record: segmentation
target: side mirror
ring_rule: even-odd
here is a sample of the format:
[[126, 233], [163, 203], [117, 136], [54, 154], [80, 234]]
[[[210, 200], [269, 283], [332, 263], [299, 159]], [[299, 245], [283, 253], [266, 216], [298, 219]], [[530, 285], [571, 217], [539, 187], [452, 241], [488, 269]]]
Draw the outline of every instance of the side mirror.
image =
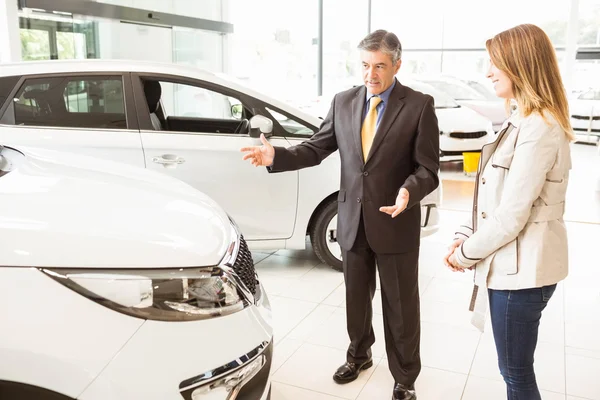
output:
[[264, 116], [260, 115], [255, 115], [250, 119], [249, 123], [250, 127], [249, 132], [249, 136], [253, 138], [259, 138], [261, 133], [268, 137], [272, 136], [273, 126], [273, 122], [268, 118]]
[[238, 119], [242, 119], [243, 115], [243, 105], [241, 104], [235, 104], [231, 106], [231, 113], [233, 118]]

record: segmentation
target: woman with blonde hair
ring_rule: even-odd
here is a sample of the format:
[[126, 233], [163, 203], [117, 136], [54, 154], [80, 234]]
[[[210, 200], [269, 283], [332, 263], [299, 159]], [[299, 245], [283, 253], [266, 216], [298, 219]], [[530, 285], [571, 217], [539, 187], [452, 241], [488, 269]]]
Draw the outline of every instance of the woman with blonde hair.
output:
[[473, 210], [470, 220], [460, 227], [444, 261], [453, 271], [475, 270], [475, 288], [471, 309], [475, 311], [473, 321], [482, 329], [489, 298], [489, 306], [500, 371], [507, 385], [508, 400], [541, 400], [534, 372], [534, 357], [541, 315], [556, 288], [557, 283], [565, 278], [568, 272], [568, 251], [566, 227], [563, 219], [565, 198], [571, 165], [570, 142], [574, 137], [570, 125], [566, 92], [562, 82], [554, 49], [547, 35], [536, 25], [524, 24], [502, 32], [485, 42], [492, 63], [486, 76], [493, 81], [496, 94], [507, 101], [507, 111], [511, 100], [517, 104], [516, 109], [506, 122], [494, 142], [483, 147], [476, 181]]

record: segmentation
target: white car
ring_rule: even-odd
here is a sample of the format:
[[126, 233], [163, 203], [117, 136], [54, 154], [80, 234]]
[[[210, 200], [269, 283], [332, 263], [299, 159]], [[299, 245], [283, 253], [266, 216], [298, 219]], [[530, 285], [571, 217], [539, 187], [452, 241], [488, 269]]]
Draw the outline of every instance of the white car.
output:
[[440, 156], [460, 156], [465, 152], [480, 152], [482, 147], [486, 144], [494, 140], [495, 134], [491, 121], [487, 118], [469, 108], [461, 106], [455, 100], [445, 93], [426, 83], [410, 80], [402, 80], [403, 84], [423, 93], [431, 95], [434, 99], [435, 109], [440, 131]]
[[445, 93], [454, 99], [460, 105], [471, 109], [492, 121], [492, 125], [495, 132], [500, 130], [505, 120], [508, 118], [505, 106], [505, 101], [497, 96], [493, 98], [486, 97], [482, 92], [483, 88], [479, 90], [474, 88], [475, 82], [469, 84], [456, 78], [446, 77], [423, 77], [418, 79], [420, 81], [430, 85], [436, 89]]
[[594, 141], [599, 142], [600, 138], [600, 89], [591, 89], [582, 93], [575, 99], [570, 102], [571, 125], [575, 134], [580, 137], [584, 137], [589, 141]]
[[[336, 241], [337, 197], [340, 181], [340, 160], [337, 151], [317, 167], [279, 174], [269, 174], [265, 168], [255, 168], [242, 160], [241, 148], [261, 143], [259, 138], [249, 132], [249, 120], [256, 116], [265, 116], [272, 121], [272, 132], [268, 134], [273, 145], [288, 147], [308, 139], [318, 130], [321, 120], [220, 76], [194, 68], [178, 65], [127, 61], [86, 60], [35, 62], [0, 65], [0, 142], [57, 149], [119, 161], [171, 175], [202, 191], [214, 199], [236, 220], [252, 249], [304, 249], [309, 234], [316, 254], [327, 264], [341, 270], [341, 251]], [[438, 230], [439, 191], [435, 191], [422, 202], [422, 237]], [[468, 126], [473, 125], [477, 135], [486, 130], [469, 117]], [[478, 138], [473, 145], [465, 149], [472, 150], [480, 147]]]
[[266, 400], [270, 395], [270, 372], [273, 348], [270, 305], [254, 270], [251, 256], [237, 227], [213, 200], [182, 182], [164, 175], [109, 161], [43, 149], [0, 146], [0, 300], [0, 399], [70, 400], [183, 400], [200, 399], [223, 400], [237, 399]]

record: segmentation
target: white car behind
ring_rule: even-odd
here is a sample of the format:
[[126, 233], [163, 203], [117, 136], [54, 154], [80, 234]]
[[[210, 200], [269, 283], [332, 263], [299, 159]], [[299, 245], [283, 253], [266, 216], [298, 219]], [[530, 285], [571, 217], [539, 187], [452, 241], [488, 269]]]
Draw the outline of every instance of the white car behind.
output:
[[484, 88], [475, 89], [474, 82], [469, 85], [468, 81], [462, 81], [458, 78], [446, 77], [426, 77], [418, 78], [419, 81], [429, 84], [436, 89], [445, 93], [454, 99], [460, 105], [471, 109], [490, 120], [492, 124], [494, 131], [498, 132], [507, 118], [507, 114], [504, 100], [495, 96], [492, 98], [482, 92]]
[[0, 147], [0, 311], [0, 398], [5, 399], [67, 400], [114, 400], [269, 399], [269, 375], [273, 349], [270, 306], [255, 273], [251, 256], [237, 227], [213, 200], [182, 182], [164, 175], [104, 160], [53, 151], [20, 147]]
[[574, 132], [579, 138], [598, 143], [600, 140], [600, 89], [591, 89], [578, 95], [576, 99], [570, 101], [571, 124]]
[[[289, 147], [308, 139], [318, 130], [321, 120], [281, 102], [258, 93], [235, 82], [205, 71], [180, 65], [129, 61], [86, 60], [68, 61], [32, 62], [0, 65], [0, 142], [62, 150], [118, 161], [164, 173], [181, 180], [209, 195], [233, 217], [253, 249], [305, 249], [307, 234], [317, 254], [324, 263], [341, 270], [341, 251], [336, 239], [337, 197], [340, 181], [340, 160], [337, 151], [317, 167], [281, 174], [270, 174], [263, 168], [254, 168], [243, 162], [240, 148], [260, 144], [259, 138], [249, 135], [249, 120], [256, 116], [269, 118], [273, 126], [269, 141], [276, 146]], [[421, 202], [422, 237], [438, 230], [437, 206], [441, 196], [438, 189]], [[466, 115], [470, 131], [453, 131], [450, 123], [444, 135], [486, 135], [485, 122], [479, 124]], [[477, 150], [484, 140], [455, 138], [443, 142], [456, 144], [457, 150]]]
[[491, 121], [487, 118], [467, 107], [463, 107], [452, 98], [445, 93], [424, 82], [409, 80], [403, 80], [404, 84], [418, 91], [431, 95], [434, 99], [435, 109], [440, 131], [440, 156], [460, 156], [465, 152], [480, 152], [482, 147], [486, 144], [494, 140], [495, 134]]

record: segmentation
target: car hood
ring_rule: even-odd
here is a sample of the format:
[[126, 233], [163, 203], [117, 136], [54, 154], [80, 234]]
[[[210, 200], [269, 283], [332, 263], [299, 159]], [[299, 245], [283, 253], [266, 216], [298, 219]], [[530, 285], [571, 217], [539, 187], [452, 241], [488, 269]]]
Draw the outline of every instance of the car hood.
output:
[[590, 100], [573, 100], [570, 105], [570, 115], [587, 116], [600, 116], [600, 101]]
[[446, 133], [455, 131], [462, 132], [470, 132], [487, 131], [491, 126], [490, 120], [474, 111], [469, 108], [463, 106], [455, 108], [436, 108], [436, 115], [438, 119], [438, 124], [441, 131]]
[[219, 263], [232, 239], [232, 229], [228, 216], [213, 200], [186, 184], [168, 176], [127, 165], [73, 154], [32, 148], [19, 147], [4, 149], [5, 161], [12, 165], [12, 171], [0, 177], [0, 232], [2, 244], [2, 265], [23, 266], [79, 267], [132, 268], [180, 267], [215, 265]]
[[473, 100], [461, 100], [457, 101], [462, 105], [475, 111], [485, 117], [489, 119], [495, 124], [501, 124], [508, 118], [504, 101]]

